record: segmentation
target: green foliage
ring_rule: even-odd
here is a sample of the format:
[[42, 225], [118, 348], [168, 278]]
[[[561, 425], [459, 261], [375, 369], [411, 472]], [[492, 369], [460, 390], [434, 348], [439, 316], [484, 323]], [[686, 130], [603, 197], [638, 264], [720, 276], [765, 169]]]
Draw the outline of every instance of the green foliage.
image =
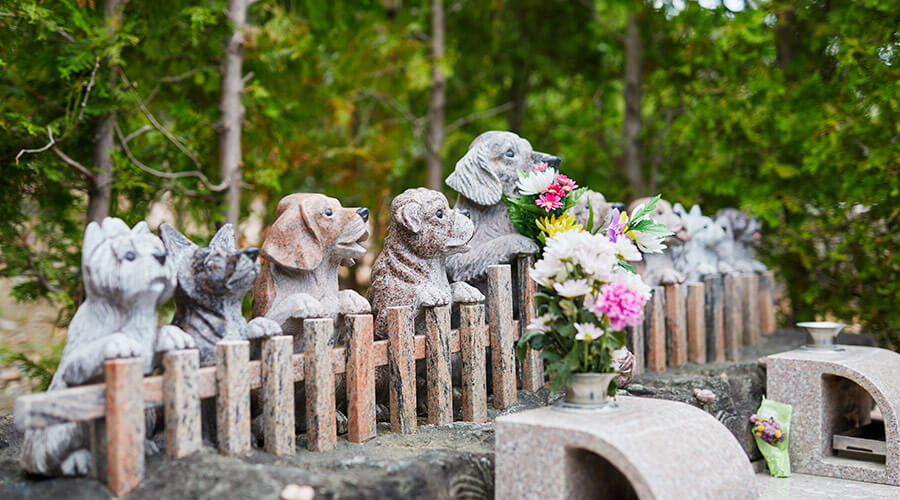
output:
[[13, 350], [5, 346], [0, 347], [0, 366], [15, 366], [26, 378], [37, 381], [34, 387], [34, 391], [46, 391], [49, 386], [61, 358], [64, 346], [64, 341], [53, 347], [49, 356], [33, 359], [24, 353]]

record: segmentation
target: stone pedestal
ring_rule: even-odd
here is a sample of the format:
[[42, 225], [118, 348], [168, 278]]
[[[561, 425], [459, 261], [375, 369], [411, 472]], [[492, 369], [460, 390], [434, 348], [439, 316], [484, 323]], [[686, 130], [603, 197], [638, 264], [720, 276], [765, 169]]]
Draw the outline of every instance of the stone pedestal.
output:
[[643, 500], [654, 499], [714, 498], [745, 499], [757, 498], [757, 488], [753, 470], [743, 450], [731, 433], [711, 415], [690, 405], [664, 400], [630, 397], [618, 397], [618, 408], [596, 411], [561, 410], [551, 406], [496, 418], [496, 437], [495, 499], [522, 499], [639, 498]]
[[[795, 472], [900, 486], [900, 364], [900, 354], [879, 348], [841, 345], [839, 351], [799, 349], [767, 357], [767, 393], [769, 398], [793, 405], [790, 441], [791, 468]], [[832, 450], [833, 436], [869, 422], [873, 399], [884, 419], [886, 456], [884, 464], [838, 456]]]

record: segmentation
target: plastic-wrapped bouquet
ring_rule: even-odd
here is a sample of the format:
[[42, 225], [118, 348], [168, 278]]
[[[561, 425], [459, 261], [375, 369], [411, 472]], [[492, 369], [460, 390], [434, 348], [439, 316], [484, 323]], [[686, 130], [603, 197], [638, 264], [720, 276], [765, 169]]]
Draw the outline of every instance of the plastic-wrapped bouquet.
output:
[[[641, 259], [641, 253], [630, 237], [619, 237], [614, 240], [604, 234], [574, 229], [547, 237], [542, 257], [530, 271], [530, 276], [541, 286], [535, 297], [538, 316], [528, 325], [527, 332], [519, 341], [518, 352], [520, 359], [524, 359], [528, 347], [543, 350], [546, 372], [551, 378], [551, 386], [555, 391], [570, 382], [573, 373], [618, 373], [629, 370], [632, 356], [625, 346], [625, 327], [639, 324], [643, 319], [643, 306], [650, 296], [650, 289], [637, 274], [621, 264]], [[614, 393], [615, 385], [611, 384], [610, 393]]]
[[749, 418], [752, 425], [752, 432], [758, 448], [766, 461], [770, 474], [775, 477], [789, 477], [791, 472], [789, 454], [790, 425], [792, 413], [792, 406], [779, 402], [764, 397], [756, 413]]
[[756, 414], [752, 414], [749, 421], [753, 424], [752, 431], [757, 438], [761, 439], [767, 443], [772, 444], [778, 443], [784, 441], [784, 435], [780, 425], [774, 417], [764, 418]]

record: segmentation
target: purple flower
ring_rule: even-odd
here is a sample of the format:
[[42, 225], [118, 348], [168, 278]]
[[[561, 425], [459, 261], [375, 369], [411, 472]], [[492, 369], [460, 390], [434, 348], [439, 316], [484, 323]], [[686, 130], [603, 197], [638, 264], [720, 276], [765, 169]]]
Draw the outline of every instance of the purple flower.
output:
[[614, 243], [617, 241], [618, 237], [626, 233], [625, 232], [627, 227], [627, 217], [625, 213], [620, 214], [619, 209], [615, 208], [610, 212], [610, 223], [607, 229], [607, 237]]

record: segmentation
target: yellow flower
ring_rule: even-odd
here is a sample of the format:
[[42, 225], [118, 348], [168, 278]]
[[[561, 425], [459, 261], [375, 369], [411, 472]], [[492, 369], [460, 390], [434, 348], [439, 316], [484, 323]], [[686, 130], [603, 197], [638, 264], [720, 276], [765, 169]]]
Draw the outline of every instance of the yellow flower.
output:
[[775, 437], [777, 438], [781, 438], [782, 434], [782, 431], [780, 430], [776, 430], [775, 433]]
[[548, 238], [552, 237], [558, 234], [574, 230], [579, 232], [583, 231], [583, 228], [570, 213], [564, 213], [560, 216], [542, 217], [536, 221], [537, 227], [546, 234]]

